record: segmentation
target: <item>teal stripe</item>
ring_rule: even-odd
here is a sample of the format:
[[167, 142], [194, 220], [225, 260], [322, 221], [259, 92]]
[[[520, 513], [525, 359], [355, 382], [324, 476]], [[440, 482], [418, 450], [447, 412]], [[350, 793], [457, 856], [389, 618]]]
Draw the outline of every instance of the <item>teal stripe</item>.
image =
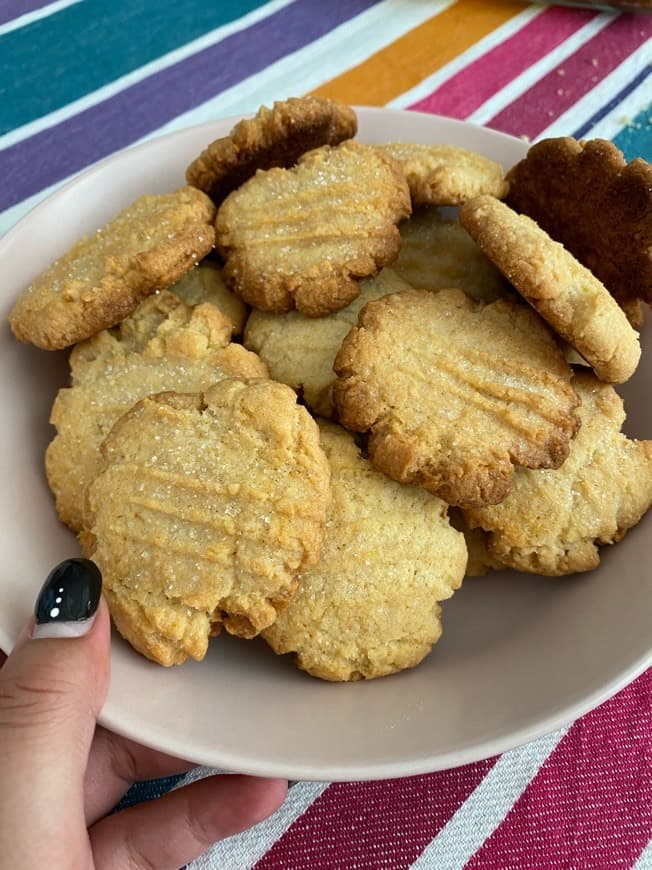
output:
[[[224, 25], [265, 4], [265, 0], [216, 0], [109, 0], [86, 0], [29, 25], [0, 37], [0, 133], [4, 133], [57, 109], [218, 27]], [[224, 58], [225, 65], [237, 62], [237, 58]]]
[[646, 108], [640, 113], [614, 137], [613, 141], [623, 152], [627, 161], [640, 157], [652, 163], [652, 103]]

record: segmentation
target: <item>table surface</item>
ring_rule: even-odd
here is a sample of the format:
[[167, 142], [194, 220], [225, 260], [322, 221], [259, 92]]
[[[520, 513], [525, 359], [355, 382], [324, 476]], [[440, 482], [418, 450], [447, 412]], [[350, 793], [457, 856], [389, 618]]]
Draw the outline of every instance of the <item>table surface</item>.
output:
[[[355, 104], [411, 109], [464, 119], [531, 140], [554, 135], [610, 138], [631, 158], [652, 159], [651, 16], [497, 0], [291, 0], [216, 2], [201, 0], [81, 0], [1, 0], [0, 21], [0, 235], [63, 181], [110, 154], [145, 138], [222, 116], [252, 112], [264, 103], [303, 93], [317, 93]], [[191, 866], [198, 868], [406, 868], [411, 866], [441, 868], [652, 868], [652, 672], [648, 672], [608, 702], [562, 731], [497, 758], [434, 774], [374, 783], [296, 783], [281, 811], [256, 829], [217, 845]], [[135, 786], [127, 800], [142, 800], [189, 778]]]

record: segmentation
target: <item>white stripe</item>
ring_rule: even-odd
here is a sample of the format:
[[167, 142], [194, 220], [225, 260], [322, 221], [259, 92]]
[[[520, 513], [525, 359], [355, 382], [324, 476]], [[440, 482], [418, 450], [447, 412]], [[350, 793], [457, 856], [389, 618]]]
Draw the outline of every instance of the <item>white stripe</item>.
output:
[[81, 2], [81, 0], [58, 0], [58, 2], [53, 2], [31, 12], [26, 13], [11, 20], [0, 26], [0, 36], [24, 27], [34, 22], [47, 17], [65, 8]]
[[[538, 138], [566, 135], [577, 129], [597, 111], [612, 98], [629, 82], [638, 75], [649, 62], [652, 40], [648, 40], [630, 55], [591, 90], [539, 134]], [[595, 126], [591, 132], [591, 136], [603, 136], [610, 139], [623, 124], [617, 125], [616, 118], [622, 118], [626, 111], [623, 107], [625, 102], [639, 106], [637, 111], [645, 107], [650, 98], [650, 80], [646, 80], [630, 95]], [[634, 101], [628, 99], [640, 90], [642, 91]], [[612, 129], [610, 136], [603, 133], [608, 129]], [[600, 72], [599, 65], [595, 67], [597, 76]]]
[[652, 870], [652, 840], [642, 853], [633, 868], [633, 870]]
[[475, 43], [468, 49], [415, 86], [389, 102], [385, 105], [392, 108], [403, 108], [429, 95], [449, 79], [483, 55], [503, 42], [520, 30], [530, 21], [544, 11], [544, 7], [533, 5], [519, 13]]
[[[478, 124], [484, 124], [491, 119], [504, 108], [527, 91], [553, 69], [560, 66], [566, 59], [613, 20], [614, 16], [609, 13], [603, 13], [585, 25], [521, 74], [491, 97], [469, 116], [466, 120]], [[564, 83], [564, 76], [560, 74], [559, 79], [561, 89]]]
[[439, 870], [461, 870], [503, 820], [568, 730], [562, 729], [549, 736], [503, 754], [491, 770], [413, 864], [412, 868], [435, 868]]
[[406, 3], [402, 0], [384, 0], [306, 46], [283, 58], [196, 108], [181, 115], [150, 135], [158, 135], [232, 114], [244, 114], [255, 111], [260, 105], [309, 91], [362, 63], [375, 53], [451, 5], [455, 0], [439, 0], [427, 3]]
[[329, 783], [309, 782], [299, 782], [292, 786], [283, 805], [269, 818], [240, 834], [218, 842], [200, 857], [188, 865], [188, 870], [248, 870], [256, 864], [274, 844], [328, 787]]
[[0, 137], [0, 148], [5, 148], [59, 123], [111, 97], [135, 83], [223, 40], [230, 35], [244, 29], [265, 18], [294, 1], [295, 0], [271, 0], [271, 1], [234, 21], [215, 29], [152, 61], [98, 89], [58, 109], [31, 122], [16, 128]]

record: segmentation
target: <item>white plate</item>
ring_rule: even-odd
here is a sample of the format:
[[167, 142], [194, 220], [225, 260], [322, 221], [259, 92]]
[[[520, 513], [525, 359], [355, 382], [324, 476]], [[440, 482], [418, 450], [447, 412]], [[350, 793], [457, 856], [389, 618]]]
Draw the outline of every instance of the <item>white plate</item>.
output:
[[[602, 566], [592, 573], [556, 580], [512, 573], [467, 580], [459, 593], [444, 605], [444, 636], [428, 658], [415, 670], [368, 683], [328, 684], [296, 671], [288, 657], [276, 658], [262, 642], [218, 637], [205, 661], [165, 670], [138, 656], [118, 637], [114, 637], [111, 688], [101, 722], [118, 732], [177, 756], [220, 768], [300, 779], [348, 780], [416, 774], [479, 760], [540, 736], [582, 714], [618, 690], [652, 663], [652, 585], [647, 570], [652, 532], [649, 516], [618, 546], [604, 550]], [[0, 578], [0, 646], [8, 650], [28, 616], [43, 578], [57, 561], [78, 552], [75, 538], [57, 521], [43, 471], [43, 452], [53, 433], [46, 422], [57, 387], [67, 382], [66, 354], [50, 354], [16, 343], [6, 325], [6, 315], [21, 289], [81, 235], [96, 229], [142, 193], [163, 192], [183, 184], [184, 167], [209, 141], [231, 129], [231, 118], [163, 137], [115, 156], [75, 180], [27, 215], [0, 243], [1, 304], [0, 355], [3, 376], [0, 385], [0, 525], [4, 555]], [[509, 167], [526, 152], [522, 141], [460, 122], [407, 112], [363, 108], [360, 112], [360, 139], [369, 142], [400, 140], [451, 143], [477, 150]], [[623, 391], [629, 411], [628, 432], [639, 437], [652, 436], [652, 357], [644, 355], [639, 372]]]

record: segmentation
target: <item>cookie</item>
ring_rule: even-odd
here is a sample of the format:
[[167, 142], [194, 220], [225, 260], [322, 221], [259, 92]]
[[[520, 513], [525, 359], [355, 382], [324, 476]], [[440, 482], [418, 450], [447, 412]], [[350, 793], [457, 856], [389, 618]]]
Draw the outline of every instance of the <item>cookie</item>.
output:
[[471, 528], [462, 509], [456, 508], [449, 508], [449, 518], [451, 526], [463, 534], [468, 552], [468, 558], [465, 576], [472, 577], [485, 576], [492, 568], [503, 568], [489, 555], [487, 542], [488, 536], [484, 530], [478, 527]]
[[414, 287], [433, 291], [452, 287], [461, 289], [475, 298], [485, 301], [492, 301], [510, 293], [509, 286], [500, 272], [479, 248], [457, 220], [444, 219], [436, 208], [422, 208], [400, 224], [401, 248], [398, 258], [392, 265], [392, 269]]
[[96, 233], [81, 239], [64, 255], [49, 267], [20, 295], [8, 318], [16, 338], [49, 350], [67, 347], [117, 323], [133, 311], [143, 298], [176, 282], [212, 249], [214, 242], [213, 219], [216, 210], [207, 195], [188, 186], [170, 194], [141, 197]]
[[601, 383], [588, 371], [575, 376], [574, 385], [582, 401], [579, 411], [582, 423], [578, 436], [572, 443], [568, 460], [555, 471], [517, 469], [511, 492], [501, 504], [465, 511], [468, 524], [487, 530], [489, 556], [500, 564], [523, 571], [547, 575], [561, 575], [595, 569], [600, 561], [599, 546], [617, 542], [637, 523], [652, 504], [652, 441], [637, 441], [627, 438], [620, 430], [625, 417], [623, 402], [612, 387]]
[[204, 261], [185, 275], [169, 289], [182, 299], [187, 305], [194, 306], [204, 302], [209, 302], [215, 306], [230, 319], [233, 325], [233, 335], [241, 337], [247, 317], [248, 308], [226, 285], [222, 276], [221, 270], [217, 264], [209, 261]]
[[351, 430], [370, 433], [368, 448], [373, 465], [398, 481], [420, 484], [452, 505], [475, 506], [500, 502], [508, 493], [515, 464], [530, 467], [558, 467], [568, 455], [569, 443], [580, 425], [575, 409], [580, 401], [570, 384], [571, 372], [547, 326], [530, 307], [504, 299], [482, 306], [459, 289], [431, 293], [422, 290], [404, 291], [367, 304], [336, 357], [334, 368], [338, 376], [332, 392], [341, 423]]
[[360, 295], [348, 306], [323, 318], [309, 318], [294, 310], [282, 315], [253, 310], [246, 325], [244, 341], [246, 347], [259, 354], [269, 369], [270, 377], [288, 385], [300, 393], [305, 404], [317, 415], [328, 418], [333, 417], [332, 386], [335, 380], [333, 365], [337, 353], [350, 328], [356, 324], [359, 311], [367, 302], [404, 289], [412, 288], [388, 267], [375, 276], [360, 283]]
[[354, 136], [357, 131], [357, 117], [352, 109], [337, 101], [315, 96], [307, 96], [274, 103], [272, 109], [262, 106], [254, 118], [240, 121], [228, 135], [213, 142], [191, 163], [186, 172], [188, 183], [204, 191], [219, 205], [231, 192], [239, 187], [258, 170], [292, 166], [303, 153], [323, 145], [335, 145]]
[[640, 157], [627, 164], [621, 151], [609, 141], [598, 139], [580, 142], [568, 137], [545, 139], [530, 148], [526, 157], [509, 171], [510, 189], [507, 201], [512, 208], [531, 217], [556, 240], [560, 242], [603, 283], [628, 314], [633, 325], [639, 329], [643, 323], [640, 301], [652, 304], [652, 167]]
[[204, 303], [192, 309], [168, 290], [147, 299], [114, 330], [106, 330], [76, 346], [71, 355], [71, 386], [60, 390], [53, 405], [51, 420], [58, 432], [46, 451], [46, 470], [50, 487], [55, 495], [59, 518], [78, 533], [84, 526], [83, 513], [85, 490], [100, 468], [100, 445], [117, 419], [146, 395], [166, 390], [181, 392], [197, 392], [226, 377], [265, 377], [268, 371], [258, 357], [238, 345], [230, 344], [232, 323], [212, 305]]
[[481, 155], [463, 148], [449, 145], [427, 145], [415, 143], [393, 142], [378, 147], [402, 164], [407, 178], [413, 205], [430, 205], [443, 206], [460, 205], [468, 199], [481, 194], [489, 194], [501, 198], [507, 194], [508, 188], [503, 166]]
[[244, 301], [261, 310], [283, 313], [295, 308], [307, 316], [322, 316], [346, 306], [359, 294], [358, 280], [373, 275], [396, 258], [400, 247], [400, 236], [396, 224], [411, 211], [407, 182], [398, 164], [372, 147], [348, 141], [336, 147], [324, 147], [305, 154], [294, 168], [260, 172], [228, 197], [219, 209], [216, 222], [218, 248], [225, 260], [224, 274], [228, 284]]
[[138, 651], [163, 665], [180, 664], [188, 657], [203, 659], [210, 637], [224, 627], [232, 634], [250, 638], [270, 625], [295, 593], [297, 575], [315, 565], [321, 553], [330, 498], [330, 468], [319, 443], [319, 428], [288, 387], [263, 379], [225, 379], [199, 394], [167, 393], [146, 397], [117, 421], [103, 445], [104, 468], [89, 488], [89, 553], [102, 572], [105, 593], [116, 627]]
[[463, 536], [452, 528], [446, 516], [447, 505], [420, 489], [391, 481], [361, 456], [351, 436], [340, 427], [327, 423], [321, 427], [321, 443], [331, 465], [333, 497], [322, 558], [316, 566], [302, 573], [296, 595], [274, 624], [263, 632], [263, 637], [277, 654], [294, 653], [297, 666], [314, 676], [327, 680], [344, 681], [376, 678], [418, 665], [442, 634], [439, 601], [450, 597], [462, 582], [466, 563], [466, 549]]
[[555, 241], [529, 217], [517, 214], [506, 205], [491, 197], [479, 197], [466, 203], [460, 211], [460, 220], [471, 236], [525, 298], [545, 319], [592, 367], [600, 379], [607, 382], [622, 383], [634, 373], [641, 357], [638, 336], [621, 308], [601, 282], [559, 243]]

